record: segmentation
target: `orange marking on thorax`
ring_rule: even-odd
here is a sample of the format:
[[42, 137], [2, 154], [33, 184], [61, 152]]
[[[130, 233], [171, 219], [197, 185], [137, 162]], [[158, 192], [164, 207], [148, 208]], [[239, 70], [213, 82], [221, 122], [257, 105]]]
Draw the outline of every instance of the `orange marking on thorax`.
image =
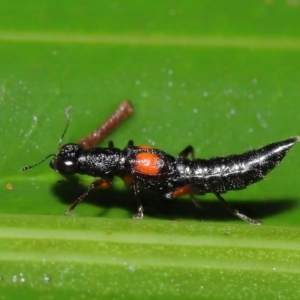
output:
[[159, 174], [161, 170], [161, 166], [163, 165], [161, 158], [157, 155], [153, 153], [145, 152], [141, 152], [136, 155], [134, 170], [136, 171], [146, 175], [155, 175]]

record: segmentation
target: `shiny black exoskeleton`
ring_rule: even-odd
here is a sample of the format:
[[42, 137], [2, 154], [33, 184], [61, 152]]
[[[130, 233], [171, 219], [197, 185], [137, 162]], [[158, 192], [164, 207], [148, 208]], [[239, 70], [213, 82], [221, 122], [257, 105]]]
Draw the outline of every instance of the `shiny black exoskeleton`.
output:
[[[185, 149], [176, 157], [171, 156], [160, 150], [146, 147], [135, 147], [131, 140], [124, 150], [116, 149], [111, 142], [108, 148], [93, 148], [85, 151], [77, 144], [67, 144], [61, 147], [59, 152], [52, 160], [49, 166], [62, 175], [82, 174], [101, 178], [90, 185], [87, 191], [77, 199], [67, 212], [69, 214], [91, 189], [96, 187], [105, 188], [110, 186], [114, 176], [121, 177], [128, 188], [133, 188], [138, 205], [138, 213], [133, 217], [143, 219], [143, 209], [140, 199], [140, 189], [157, 190], [168, 198], [172, 198], [187, 195], [203, 195], [207, 193], [213, 193], [231, 213], [252, 224], [260, 224], [260, 222], [252, 219], [232, 208], [220, 195], [230, 190], [244, 189], [249, 185], [262, 180], [273, 168], [279, 164], [290, 149], [299, 139], [299, 137], [293, 137], [282, 141], [270, 144], [257, 150], [253, 150], [240, 155], [233, 155], [208, 159], [194, 159], [194, 152], [191, 146]], [[192, 158], [188, 159], [189, 154]]]

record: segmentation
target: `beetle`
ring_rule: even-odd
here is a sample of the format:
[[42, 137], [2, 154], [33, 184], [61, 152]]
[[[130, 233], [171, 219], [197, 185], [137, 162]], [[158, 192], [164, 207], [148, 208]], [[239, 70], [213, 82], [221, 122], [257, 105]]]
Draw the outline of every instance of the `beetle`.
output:
[[[106, 189], [110, 186], [115, 176], [121, 177], [127, 188], [132, 188], [137, 202], [137, 212], [133, 217], [137, 219], [142, 219], [144, 215], [140, 194], [140, 189], [157, 191], [170, 199], [186, 195], [203, 195], [207, 193], [213, 193], [229, 212], [241, 219], [251, 224], [259, 225], [263, 222], [251, 218], [233, 208], [221, 195], [231, 190], [240, 190], [261, 180], [279, 164], [294, 144], [299, 141], [299, 137], [295, 136], [278, 142], [272, 143], [259, 149], [250, 151], [237, 155], [230, 155], [226, 157], [216, 157], [209, 159], [194, 158], [194, 151], [192, 146], [188, 146], [176, 156], [169, 155], [162, 150], [144, 146], [137, 146], [130, 140], [124, 149], [116, 148], [111, 141], [107, 147], [93, 147], [103, 136], [101, 130], [105, 129], [104, 135], [106, 135], [134, 111], [129, 101], [124, 101], [113, 115], [101, 126], [85, 138], [81, 139], [78, 143], [69, 143], [61, 146], [62, 140], [69, 124], [69, 114], [70, 108], [67, 109], [67, 124], [59, 143], [59, 153], [49, 155], [37, 164], [23, 167], [21, 171], [30, 169], [38, 165], [50, 157], [54, 157], [50, 162], [50, 167], [61, 175], [66, 176], [77, 174], [92, 176], [100, 179], [95, 180], [79, 198], [73, 203], [65, 214], [70, 214], [75, 208], [88, 194], [94, 188]], [[128, 106], [127, 109], [119, 109], [123, 105]], [[107, 124], [112, 124], [108, 129]], [[119, 113], [122, 117], [116, 117]]]

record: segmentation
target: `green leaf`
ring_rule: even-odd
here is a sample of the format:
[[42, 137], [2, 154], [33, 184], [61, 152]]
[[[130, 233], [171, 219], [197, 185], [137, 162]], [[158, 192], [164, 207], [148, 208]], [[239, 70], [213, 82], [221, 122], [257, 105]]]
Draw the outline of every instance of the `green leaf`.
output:
[[0, 257], [2, 261], [1, 268], [3, 273], [1, 285], [8, 298], [15, 298], [21, 293], [30, 297], [42, 297], [47, 294], [54, 298], [77, 298], [81, 297], [102, 298], [152, 298], [165, 299], [170, 297], [199, 298], [209, 299], [216, 298], [223, 298], [225, 293], [230, 298], [254, 298], [259, 297], [276, 298], [279, 293], [283, 299], [297, 299], [299, 295], [298, 283], [299, 277], [299, 229], [287, 229], [268, 226], [263, 227], [244, 225], [233, 226], [222, 223], [204, 223], [169, 221], [141, 221], [121, 219], [87, 218], [10, 215], [3, 215], [1, 219], [1, 246]]
[[262, 181], [241, 191], [228, 192], [223, 197], [237, 209], [253, 218], [264, 220], [264, 226], [254, 227], [232, 217], [212, 195], [199, 198], [200, 210], [188, 199], [167, 201], [157, 194], [144, 192], [142, 196], [146, 217], [142, 222], [130, 219], [136, 210], [132, 191], [127, 191], [120, 179], [116, 179], [112, 189], [92, 192], [69, 218], [60, 217], [93, 180], [85, 175], [67, 183], [45, 163], [24, 173], [18, 172], [21, 167], [39, 162], [50, 153], [57, 153], [58, 142], [66, 123], [64, 112], [67, 106], [72, 105], [71, 122], [63, 143], [76, 142], [104, 121], [123, 99], [131, 99], [136, 113], [102, 142], [103, 147], [111, 140], [122, 149], [131, 138], [138, 144], [149, 144], [175, 156], [188, 145], [194, 145], [197, 157], [206, 158], [239, 153], [300, 134], [299, 115], [299, 25], [299, 7], [297, 1], [258, 1], [251, 3], [215, 1], [153, 1], [147, 4], [143, 1], [22, 1], [17, 5], [5, 0], [0, 8], [0, 53], [1, 57], [0, 80], [0, 132], [2, 137], [0, 179], [1, 186], [0, 217], [0, 280], [2, 298], [11, 299], [21, 295], [41, 299], [45, 294], [56, 299], [100, 298], [196, 298], [219, 299], [246, 298], [299, 299], [299, 208], [298, 175], [300, 167], [299, 145], [295, 145], [283, 162]]

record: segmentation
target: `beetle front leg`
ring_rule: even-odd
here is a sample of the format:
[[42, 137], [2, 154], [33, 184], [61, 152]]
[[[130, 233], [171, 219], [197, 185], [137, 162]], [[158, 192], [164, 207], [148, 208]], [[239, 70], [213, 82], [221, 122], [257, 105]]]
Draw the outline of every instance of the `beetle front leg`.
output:
[[86, 191], [86, 192], [81, 195], [70, 207], [64, 214], [66, 216], [70, 214], [80, 202], [84, 201], [83, 200], [88, 194], [92, 189], [97, 188], [103, 189], [108, 188], [111, 184], [112, 178], [108, 178], [106, 179], [101, 179], [97, 180], [90, 185]]

